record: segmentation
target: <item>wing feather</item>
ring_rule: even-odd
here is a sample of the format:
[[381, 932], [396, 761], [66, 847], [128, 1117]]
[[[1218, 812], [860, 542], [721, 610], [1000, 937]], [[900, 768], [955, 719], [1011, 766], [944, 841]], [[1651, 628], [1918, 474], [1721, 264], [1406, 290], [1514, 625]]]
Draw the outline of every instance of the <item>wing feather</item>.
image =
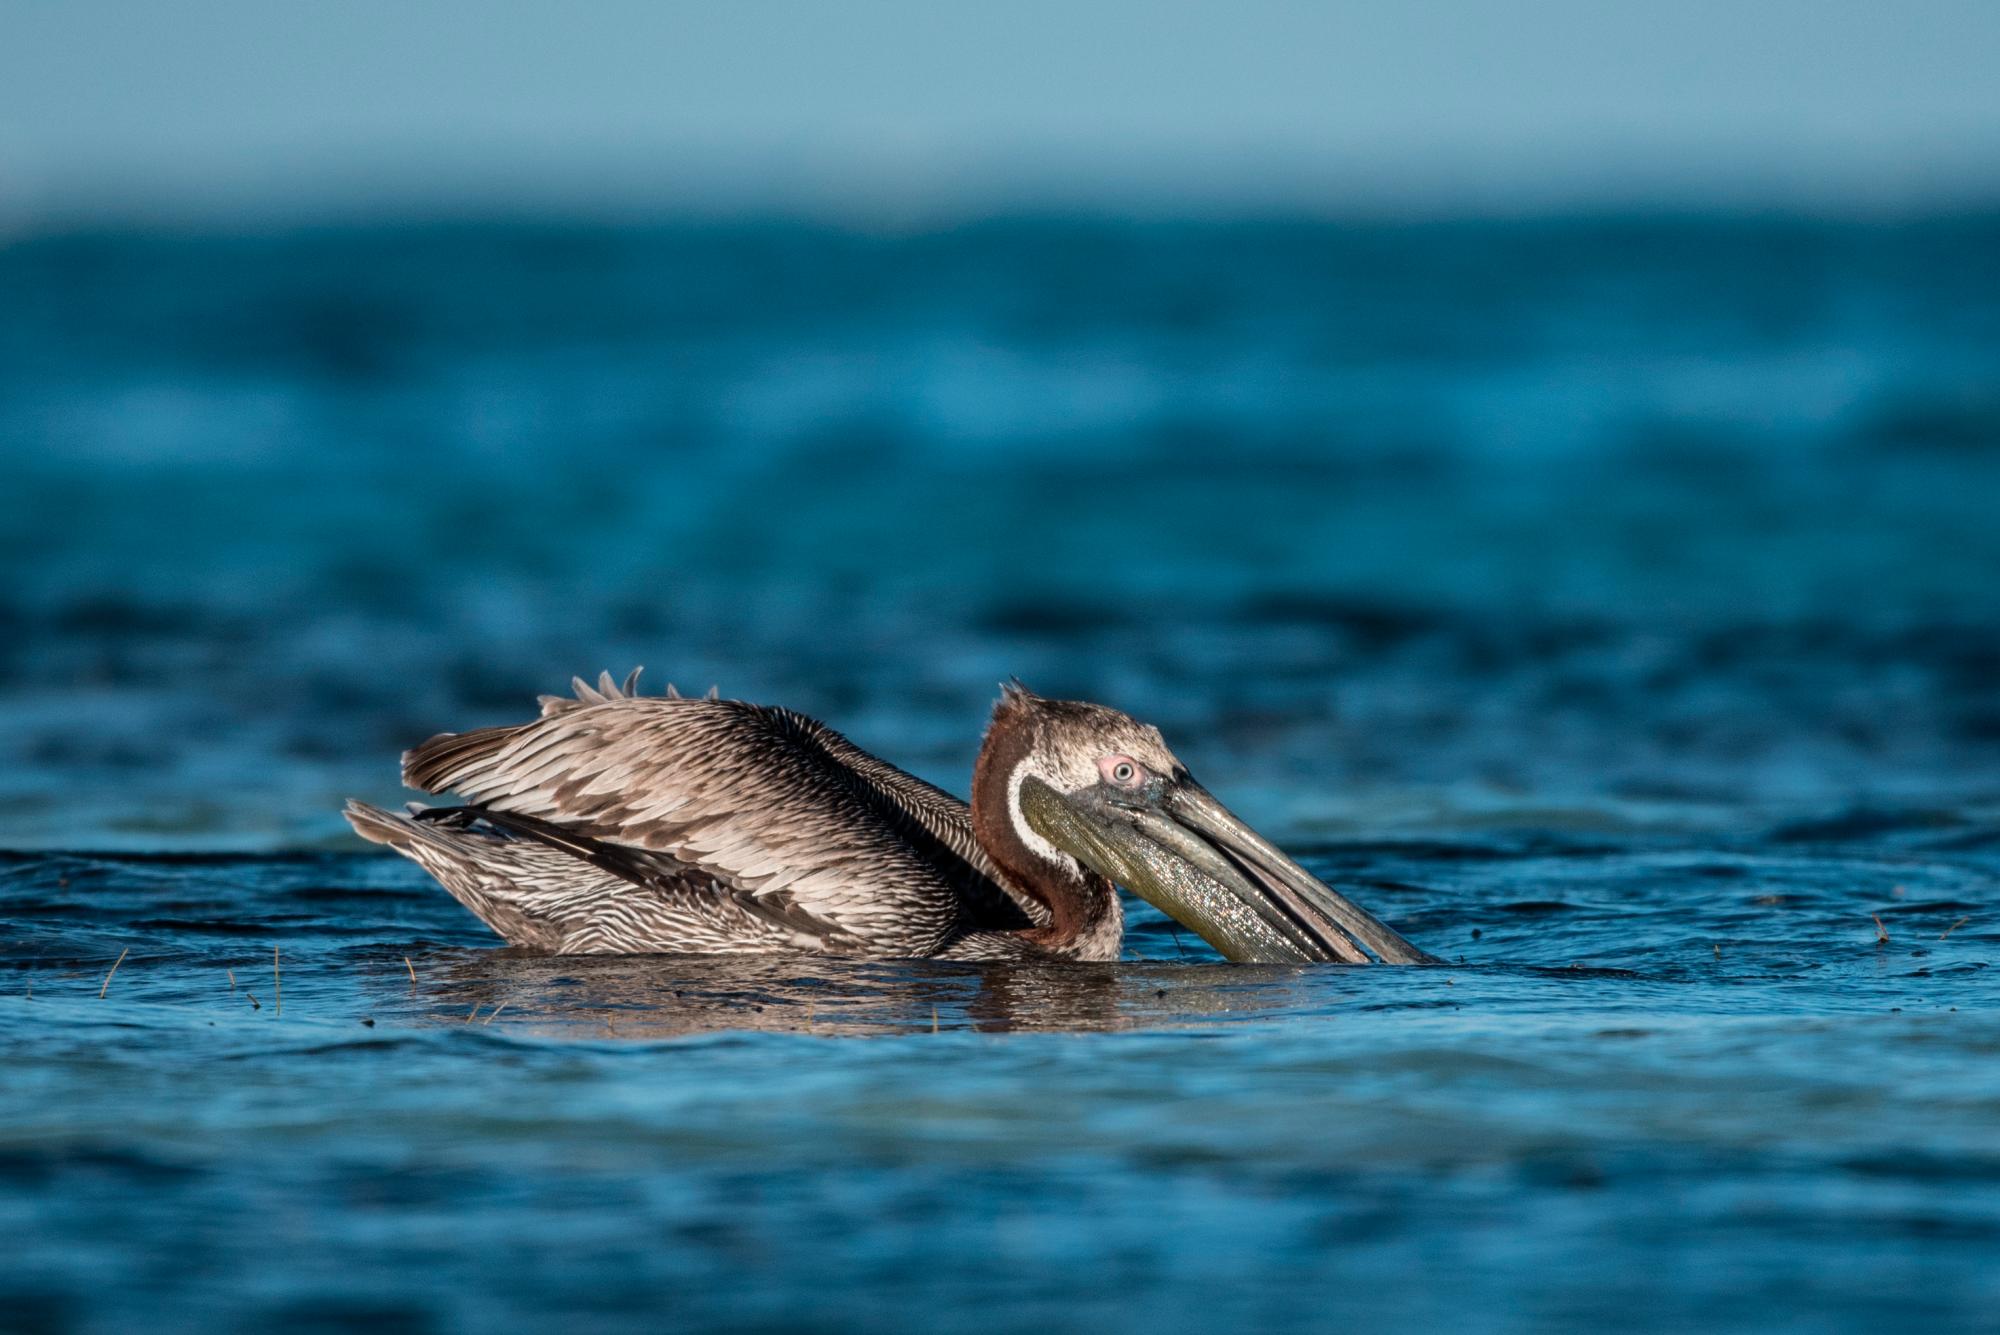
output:
[[753, 897], [779, 920], [828, 924], [847, 934], [914, 954], [931, 953], [960, 932], [1010, 918], [1025, 926], [1024, 910], [974, 840], [965, 803], [861, 750], [829, 728], [793, 711], [709, 698], [633, 697], [605, 675], [594, 687], [577, 677], [573, 704], [544, 703], [543, 717], [523, 725], [436, 736], [405, 756], [404, 782], [434, 794], [452, 791], [489, 810], [547, 822], [589, 842], [595, 858], [617, 860], [624, 849], [693, 866]]

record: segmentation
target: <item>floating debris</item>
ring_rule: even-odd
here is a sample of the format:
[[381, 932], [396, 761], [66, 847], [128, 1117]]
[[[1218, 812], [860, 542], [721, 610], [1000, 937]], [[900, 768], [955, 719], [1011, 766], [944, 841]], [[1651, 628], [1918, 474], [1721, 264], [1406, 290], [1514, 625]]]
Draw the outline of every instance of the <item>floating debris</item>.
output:
[[108, 972], [100, 989], [99, 999], [104, 998], [110, 982], [129, 952], [129, 946], [120, 952], [121, 954]]

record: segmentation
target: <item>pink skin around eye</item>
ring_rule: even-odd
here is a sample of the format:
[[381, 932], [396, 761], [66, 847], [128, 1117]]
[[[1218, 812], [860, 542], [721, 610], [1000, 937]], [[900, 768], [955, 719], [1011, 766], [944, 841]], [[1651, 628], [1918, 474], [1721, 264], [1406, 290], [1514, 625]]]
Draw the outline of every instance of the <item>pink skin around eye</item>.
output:
[[[1124, 788], [1135, 788], [1143, 784], [1148, 778], [1146, 768], [1130, 757], [1122, 755], [1112, 755], [1099, 758], [1097, 762], [1101, 775], [1105, 782]], [[1119, 766], [1129, 766], [1128, 770], [1120, 777]]]

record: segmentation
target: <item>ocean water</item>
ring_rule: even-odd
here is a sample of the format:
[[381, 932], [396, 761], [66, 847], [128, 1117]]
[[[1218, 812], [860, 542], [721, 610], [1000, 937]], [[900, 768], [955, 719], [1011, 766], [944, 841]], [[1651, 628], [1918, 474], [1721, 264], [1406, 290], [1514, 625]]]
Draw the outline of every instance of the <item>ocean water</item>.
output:
[[[623, 228], [489, 225], [15, 238], [0, 251], [0, 884], [0, 1310], [21, 1330], [172, 1328], [1177, 1329], [1278, 1325], [1538, 1330], [1991, 1328], [2000, 1285], [2000, 596], [2000, 218], [1870, 224], [1766, 218], [1578, 219], [1401, 226], [1007, 221], [884, 235], [774, 222]], [[1208, 787], [1448, 964], [1424, 970], [1232, 967], [1139, 904], [1123, 964], [1038, 968], [778, 960], [545, 960], [505, 950], [407, 863], [357, 844], [335, 814], [345, 796], [394, 801], [396, 752], [433, 732], [519, 718], [572, 675], [647, 664], [649, 680], [796, 706], [961, 793], [998, 680], [1112, 703], [1157, 723]]]

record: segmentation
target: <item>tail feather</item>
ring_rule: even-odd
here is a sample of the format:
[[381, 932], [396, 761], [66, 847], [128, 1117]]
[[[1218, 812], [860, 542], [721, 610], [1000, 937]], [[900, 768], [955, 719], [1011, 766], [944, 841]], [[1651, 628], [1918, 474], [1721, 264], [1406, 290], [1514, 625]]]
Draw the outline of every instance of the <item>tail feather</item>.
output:
[[509, 864], [516, 859], [506, 840], [455, 825], [395, 813], [351, 799], [343, 811], [351, 826], [364, 839], [390, 847], [423, 867], [456, 899], [512, 945], [559, 950], [565, 934], [562, 925], [530, 913], [520, 903], [515, 885], [518, 869]]
[[825, 951], [839, 936], [830, 926], [788, 911], [787, 905], [727, 894], [711, 880], [696, 873], [678, 884], [656, 864], [648, 877], [643, 852], [601, 844], [531, 818], [473, 808], [415, 808], [406, 815], [351, 800], [344, 813], [360, 837], [389, 847], [416, 862], [460, 902], [510, 944], [556, 953], [619, 954], [671, 951], [695, 953]]

